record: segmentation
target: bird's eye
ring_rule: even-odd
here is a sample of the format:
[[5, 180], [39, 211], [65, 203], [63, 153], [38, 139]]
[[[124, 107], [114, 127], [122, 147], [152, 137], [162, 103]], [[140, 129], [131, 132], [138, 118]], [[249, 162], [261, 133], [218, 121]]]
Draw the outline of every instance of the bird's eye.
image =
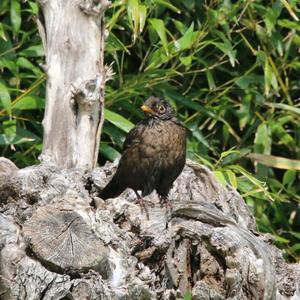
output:
[[164, 106], [162, 105], [161, 104], [158, 108], [159, 113], [163, 114], [165, 111], [166, 110]]

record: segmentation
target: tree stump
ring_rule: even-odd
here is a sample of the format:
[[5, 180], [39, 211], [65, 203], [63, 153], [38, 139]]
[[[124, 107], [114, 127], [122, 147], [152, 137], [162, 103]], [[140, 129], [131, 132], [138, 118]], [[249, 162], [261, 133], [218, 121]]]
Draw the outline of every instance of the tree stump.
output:
[[44, 164], [1, 174], [0, 191], [1, 206], [0, 211], [0, 271], [0, 299], [161, 299], [182, 299], [190, 294], [195, 299], [299, 299], [300, 265], [285, 263], [280, 251], [272, 245], [272, 236], [257, 233], [254, 219], [243, 200], [235, 190], [220, 186], [208, 169], [188, 160], [184, 171], [175, 182], [170, 194], [173, 210], [160, 206], [158, 197], [154, 191], [148, 198], [155, 206], [149, 209], [149, 221], [134, 202], [136, 195], [130, 190], [126, 190], [120, 197], [103, 201], [98, 196], [99, 189], [103, 188], [115, 171], [116, 164], [108, 164], [91, 172], [85, 172], [78, 169], [63, 170]]
[[106, 276], [101, 271], [101, 267], [105, 264], [104, 261], [107, 256], [107, 251], [102, 240], [97, 235], [93, 230], [93, 225], [89, 219], [86, 223], [84, 219], [78, 212], [65, 208], [60, 205], [50, 205], [38, 208], [30, 219], [26, 221], [23, 227], [23, 232], [25, 239], [27, 239], [31, 250], [46, 267], [59, 273], [70, 273], [85, 272], [91, 269], [100, 272], [102, 276]]

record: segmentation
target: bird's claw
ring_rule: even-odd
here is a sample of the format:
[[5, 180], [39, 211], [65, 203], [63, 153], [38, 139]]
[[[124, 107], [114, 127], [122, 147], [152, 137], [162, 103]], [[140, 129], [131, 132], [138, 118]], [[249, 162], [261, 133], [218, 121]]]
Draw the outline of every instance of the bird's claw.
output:
[[162, 209], [164, 205], [168, 211], [169, 208], [171, 211], [173, 207], [172, 204], [168, 198], [169, 197], [165, 197], [161, 196], [160, 199], [160, 204]]
[[137, 200], [134, 202], [137, 203], [140, 205], [142, 215], [144, 213], [145, 213], [147, 218], [148, 221], [149, 219], [149, 211], [147, 206], [150, 206], [152, 208], [155, 206], [153, 202], [149, 201], [148, 201], [144, 199], [139, 195], [137, 193]]
[[146, 202], [143, 198], [138, 198], [136, 202], [138, 202], [140, 206], [142, 215], [145, 212], [147, 220], [149, 220], [149, 212], [147, 207]]

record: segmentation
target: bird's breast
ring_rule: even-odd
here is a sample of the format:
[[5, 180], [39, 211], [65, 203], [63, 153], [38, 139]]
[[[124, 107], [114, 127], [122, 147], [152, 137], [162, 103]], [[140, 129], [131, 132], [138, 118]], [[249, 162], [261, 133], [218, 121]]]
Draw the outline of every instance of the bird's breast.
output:
[[157, 121], [151, 125], [153, 126], [145, 127], [140, 144], [142, 155], [146, 157], [151, 157], [154, 159], [158, 159], [162, 160], [162, 164], [172, 162], [176, 163], [176, 159], [184, 154], [185, 155], [186, 136], [185, 129], [181, 126], [169, 120], [163, 121]]

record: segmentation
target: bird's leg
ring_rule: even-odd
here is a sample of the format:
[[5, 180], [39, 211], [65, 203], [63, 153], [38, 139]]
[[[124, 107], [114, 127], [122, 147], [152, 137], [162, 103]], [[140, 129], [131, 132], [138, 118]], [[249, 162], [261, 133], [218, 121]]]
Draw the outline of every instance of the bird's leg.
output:
[[146, 201], [140, 196], [138, 192], [134, 190], [135, 193], [137, 197], [137, 201], [139, 204], [141, 208], [141, 213], [145, 212], [147, 219], [148, 221], [149, 219], [149, 214], [148, 209], [146, 205]]
[[160, 202], [161, 208], [165, 205], [166, 208], [171, 210], [173, 208], [172, 204], [168, 198], [168, 196], [161, 196], [160, 194], [159, 199], [160, 197]]

